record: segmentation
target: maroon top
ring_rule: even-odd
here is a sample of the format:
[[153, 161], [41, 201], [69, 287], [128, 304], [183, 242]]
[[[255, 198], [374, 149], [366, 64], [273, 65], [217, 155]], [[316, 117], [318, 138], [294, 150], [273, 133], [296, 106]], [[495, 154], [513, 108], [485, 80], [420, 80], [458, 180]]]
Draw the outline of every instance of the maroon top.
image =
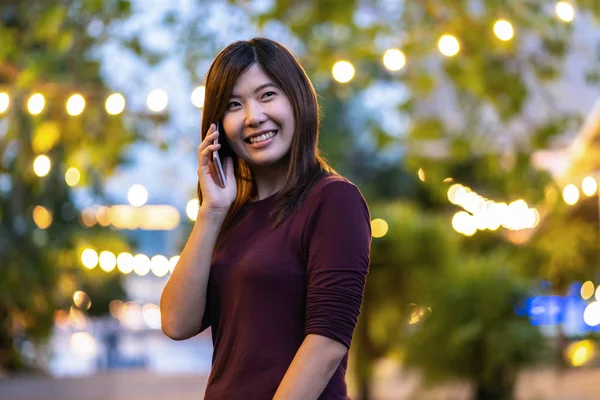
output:
[[[225, 237], [222, 245], [213, 256], [207, 294], [207, 304], [201, 331], [211, 326], [214, 349], [211, 372], [205, 394], [205, 400], [263, 400], [272, 398], [306, 335], [317, 334], [339, 341], [349, 348], [361, 305], [369, 265], [371, 237], [370, 214], [366, 203], [357, 187], [341, 176], [329, 175], [317, 182], [296, 213], [287, 218], [280, 226], [272, 231], [269, 216], [275, 195], [247, 205], [241, 210], [235, 226]], [[319, 399], [328, 400], [348, 399], [345, 378], [347, 359], [346, 354]]]

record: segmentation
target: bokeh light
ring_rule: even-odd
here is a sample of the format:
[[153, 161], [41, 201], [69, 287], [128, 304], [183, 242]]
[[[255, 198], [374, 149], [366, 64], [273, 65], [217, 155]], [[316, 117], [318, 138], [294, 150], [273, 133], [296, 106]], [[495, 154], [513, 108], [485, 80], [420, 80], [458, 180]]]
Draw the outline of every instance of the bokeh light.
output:
[[385, 236], [388, 231], [388, 225], [386, 221], [380, 218], [377, 218], [373, 220], [372, 219], [371, 224], [372, 236], [375, 238], [380, 238], [384, 236]]
[[74, 167], [71, 167], [66, 171], [65, 176], [65, 180], [68, 185], [72, 187], [77, 185], [80, 181], [81, 175], [78, 169]]
[[398, 49], [388, 49], [384, 54], [383, 59], [383, 63], [386, 68], [391, 71], [398, 71], [404, 67], [406, 63], [406, 58], [403, 52]]
[[50, 171], [51, 169], [51, 160], [45, 155], [38, 155], [34, 161], [33, 166], [34, 171], [37, 176], [42, 177], [46, 176]]
[[450, 57], [454, 56], [459, 53], [460, 49], [460, 45], [458, 39], [451, 35], [446, 34], [442, 36], [439, 40], [438, 45], [439, 51], [445, 56]]
[[68, 100], [66, 104], [66, 109], [68, 114], [72, 116], [76, 116], [80, 115], [83, 111], [85, 107], [85, 99], [79, 94], [73, 94]]
[[473, 216], [465, 211], [459, 211], [453, 216], [452, 221], [452, 225], [455, 231], [462, 234], [466, 236], [470, 236], [474, 235], [477, 230], [476, 221]]
[[583, 179], [582, 184], [582, 189], [583, 193], [587, 196], [592, 196], [597, 192], [598, 186], [596, 179], [592, 177], [588, 176]]
[[587, 300], [591, 298], [594, 295], [595, 291], [595, 287], [593, 282], [591, 281], [588, 281], [584, 282], [581, 288], [581, 296], [583, 300]]
[[148, 198], [148, 192], [146, 188], [142, 185], [138, 184], [133, 184], [130, 188], [128, 192], [128, 200], [130, 204], [136, 207], [141, 207], [147, 202]]
[[198, 108], [202, 108], [204, 107], [205, 97], [205, 86], [201, 85], [203, 86], [199, 86], [194, 89], [191, 95], [191, 101], [194, 106]]
[[138, 275], [140, 276], [144, 276], [148, 274], [150, 272], [151, 268], [151, 262], [149, 258], [149, 257], [144, 254], [138, 254], [134, 256], [134, 267], [133, 271]]
[[109, 251], [102, 251], [99, 256], [99, 260], [100, 268], [106, 272], [111, 272], [116, 267], [117, 261], [115, 254]]
[[163, 277], [169, 273], [169, 260], [165, 256], [161, 255], [154, 255], [151, 260], [151, 270], [154, 275], [158, 277]]
[[98, 253], [94, 250], [89, 248], [84, 250], [83, 251], [81, 257], [82, 263], [86, 268], [91, 269], [95, 268], [98, 265], [99, 259]]
[[583, 365], [590, 361], [593, 358], [597, 351], [597, 346], [593, 341], [589, 340], [582, 340], [570, 344], [566, 350], [566, 357], [574, 367], [578, 367]]
[[505, 20], [499, 19], [494, 25], [493, 29], [495, 34], [499, 39], [503, 41], [507, 41], [512, 39], [514, 35], [514, 31], [513, 27], [511, 23]]
[[34, 93], [29, 99], [27, 105], [27, 107], [29, 111], [32, 115], [36, 115], [40, 114], [43, 110], [45, 105], [45, 100], [43, 95], [39, 93]]
[[576, 204], [579, 199], [580, 194], [578, 188], [573, 184], [568, 184], [563, 190], [563, 198], [565, 202], [569, 205], [572, 205]]
[[556, 4], [555, 10], [557, 15], [561, 20], [566, 22], [570, 22], [574, 19], [575, 11], [572, 5], [565, 1], [561, 1]]
[[159, 306], [155, 304], [150, 304], [143, 305], [142, 309], [142, 313], [143, 319], [147, 326], [151, 329], [157, 330], [161, 328], [161, 315]]
[[47, 229], [52, 223], [53, 218], [51, 212], [42, 206], [36, 206], [33, 211], [33, 219], [36, 225], [41, 229]]
[[128, 274], [132, 272], [134, 268], [135, 263], [134, 258], [132, 254], [125, 252], [121, 252], [117, 257], [117, 267], [121, 273]]
[[8, 94], [5, 92], [1, 92], [0, 95], [0, 113], [2, 113], [6, 112], [8, 108], [10, 103], [10, 99]]
[[354, 66], [350, 62], [346, 61], [338, 61], [333, 65], [332, 72], [333, 78], [337, 81], [341, 83], [346, 83], [353, 79], [355, 72]]
[[195, 221], [196, 221], [198, 212], [199, 210], [199, 203], [198, 199], [193, 199], [189, 201], [188, 202], [186, 206], [186, 214], [190, 220]]
[[71, 336], [70, 343], [71, 349], [73, 353], [82, 358], [91, 358], [95, 356], [97, 351], [97, 345], [95, 340], [93, 336], [86, 332], [76, 332]]
[[584, 311], [583, 319], [585, 323], [589, 326], [594, 327], [600, 325], [600, 302], [595, 301], [589, 304], [588, 304]]
[[418, 172], [417, 173], [418, 178], [423, 182], [427, 181], [426, 180], [426, 175], [424, 170], [422, 169], [424, 168], [419, 168]]
[[113, 115], [118, 115], [124, 110], [126, 105], [126, 101], [122, 94], [118, 93], [112, 93], [107, 99], [105, 103], [105, 108], [108, 114]]
[[160, 112], [164, 111], [167, 107], [168, 103], [168, 95], [164, 90], [160, 89], [156, 89], [151, 91], [147, 97], [146, 103], [149, 110], [153, 112]]
[[79, 290], [74, 293], [73, 297], [73, 301], [76, 307], [82, 310], [88, 310], [91, 306], [91, 300], [88, 295], [88, 294], [80, 290]]

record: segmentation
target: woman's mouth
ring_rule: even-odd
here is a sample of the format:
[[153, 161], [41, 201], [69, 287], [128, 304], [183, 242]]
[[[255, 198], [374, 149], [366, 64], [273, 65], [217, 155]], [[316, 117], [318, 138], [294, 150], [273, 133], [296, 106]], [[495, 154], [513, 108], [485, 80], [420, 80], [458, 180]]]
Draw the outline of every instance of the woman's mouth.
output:
[[261, 135], [245, 140], [252, 147], [258, 149], [258, 148], [262, 148], [267, 146], [272, 142], [274, 137], [278, 134], [278, 130], [273, 130]]

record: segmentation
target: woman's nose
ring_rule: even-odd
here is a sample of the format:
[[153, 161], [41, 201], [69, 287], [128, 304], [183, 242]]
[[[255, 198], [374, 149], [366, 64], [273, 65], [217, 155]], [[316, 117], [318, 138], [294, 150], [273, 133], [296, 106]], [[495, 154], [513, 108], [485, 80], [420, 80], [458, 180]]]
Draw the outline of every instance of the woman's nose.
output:
[[261, 105], [256, 102], [252, 102], [254, 103], [249, 103], [246, 109], [247, 110], [246, 121], [247, 126], [257, 126], [264, 122], [267, 118]]

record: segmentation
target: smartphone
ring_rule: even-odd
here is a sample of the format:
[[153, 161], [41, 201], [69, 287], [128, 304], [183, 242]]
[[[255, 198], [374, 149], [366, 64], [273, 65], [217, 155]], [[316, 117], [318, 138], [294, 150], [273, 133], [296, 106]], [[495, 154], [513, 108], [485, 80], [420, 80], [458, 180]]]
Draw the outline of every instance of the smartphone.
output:
[[[216, 172], [218, 181], [219, 181], [219, 185], [223, 188], [225, 188], [227, 183], [225, 174], [220, 157], [218, 151], [213, 151], [212, 158], [213, 165]], [[222, 133], [221, 126], [220, 122], [217, 125], [217, 129], [219, 133], [217, 137], [213, 142], [213, 144], [218, 144], [218, 136]]]

